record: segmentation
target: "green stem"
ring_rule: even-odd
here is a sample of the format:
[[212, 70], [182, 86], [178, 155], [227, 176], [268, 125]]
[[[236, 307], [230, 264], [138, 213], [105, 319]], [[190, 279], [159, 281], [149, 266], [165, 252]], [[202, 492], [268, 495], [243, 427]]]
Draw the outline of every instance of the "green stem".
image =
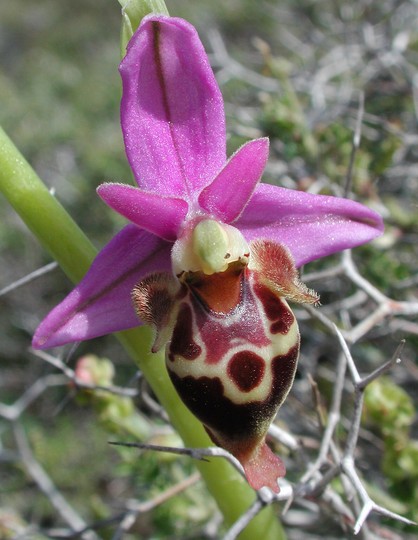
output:
[[164, 0], [141, 0], [137, 1], [119, 0], [118, 1], [122, 7], [121, 13], [122, 17], [121, 40], [121, 56], [124, 57], [126, 50], [126, 46], [140, 22], [145, 16], [151, 13], [169, 15], [167, 8], [165, 4]]
[[[88, 269], [96, 253], [95, 248], [61, 205], [46, 187], [0, 127], [0, 190], [43, 246], [60, 265], [69, 278], [74, 282], [78, 282]], [[150, 329], [143, 327], [118, 333], [118, 337], [130, 355], [141, 370], [158, 398], [170, 417], [171, 422], [182, 438], [186, 446], [195, 447], [205, 447], [212, 444], [202, 426], [183, 405], [169, 379], [165, 366], [163, 354], [154, 354], [150, 352], [152, 336]], [[243, 514], [256, 498], [254, 492], [230, 464], [221, 458], [214, 458], [209, 463], [203, 462], [196, 463], [208, 488], [218, 505], [224, 516], [226, 524], [230, 525]], [[264, 509], [247, 527], [240, 536], [240, 540], [281, 540], [286, 538], [271, 506]]]
[[0, 126], [0, 190], [21, 217], [30, 230], [40, 241], [44, 247], [60, 265], [63, 270], [73, 282], [79, 282], [89, 268], [96, 251], [92, 244], [58, 201], [51, 194], [31, 167], [15, 147]]

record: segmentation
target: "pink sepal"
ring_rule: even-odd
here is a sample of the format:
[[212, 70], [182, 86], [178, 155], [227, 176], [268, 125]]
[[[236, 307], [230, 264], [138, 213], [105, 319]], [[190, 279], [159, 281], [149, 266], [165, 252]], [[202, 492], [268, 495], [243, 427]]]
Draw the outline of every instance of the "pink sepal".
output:
[[380, 215], [363, 205], [348, 199], [322, 195], [315, 195], [265, 184], [259, 184], [244, 211], [234, 224], [243, 234], [247, 241], [258, 239], [268, 239], [285, 245], [290, 251], [298, 267], [308, 262], [348, 248], [352, 248], [365, 243], [380, 235], [383, 230], [383, 222]]
[[133, 225], [128, 225], [98, 254], [89, 270], [83, 279], [63, 301], [50, 312], [37, 329], [31, 346], [38, 349], [49, 348], [96, 337], [140, 325], [131, 300], [131, 292], [137, 282], [144, 276], [156, 270], [170, 270], [170, 244]]
[[128, 45], [127, 53], [120, 66], [123, 88], [121, 107], [121, 121], [127, 156], [139, 186], [145, 190], [161, 194], [188, 198], [197, 193], [219, 172], [226, 159], [226, 147], [225, 122], [222, 96], [217, 84], [206, 54], [194, 27], [184, 20], [157, 15], [152, 15], [144, 18]]

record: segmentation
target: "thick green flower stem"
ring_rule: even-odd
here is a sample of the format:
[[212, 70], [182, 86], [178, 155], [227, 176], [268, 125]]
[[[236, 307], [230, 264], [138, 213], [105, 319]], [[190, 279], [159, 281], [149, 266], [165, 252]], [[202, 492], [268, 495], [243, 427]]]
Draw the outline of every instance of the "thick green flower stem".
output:
[[[60, 265], [70, 279], [76, 283], [83, 277], [96, 253], [95, 248], [61, 205], [45, 186], [2, 129], [0, 127], [0, 190], [43, 246]], [[152, 338], [150, 329], [144, 327], [119, 333], [118, 337], [144, 375], [163, 406], [169, 414], [171, 422], [182, 438], [186, 446], [195, 447], [205, 447], [211, 444], [202, 426], [185, 407], [177, 395], [170, 381], [165, 368], [163, 354], [153, 354], [149, 352]], [[226, 524], [230, 525], [244, 513], [256, 498], [254, 492], [229, 463], [221, 458], [214, 458], [209, 462], [196, 462], [209, 490], [215, 499], [224, 516]], [[240, 540], [280, 540], [285, 538], [280, 524], [275, 515], [272, 506], [263, 510], [247, 527], [240, 535]]]

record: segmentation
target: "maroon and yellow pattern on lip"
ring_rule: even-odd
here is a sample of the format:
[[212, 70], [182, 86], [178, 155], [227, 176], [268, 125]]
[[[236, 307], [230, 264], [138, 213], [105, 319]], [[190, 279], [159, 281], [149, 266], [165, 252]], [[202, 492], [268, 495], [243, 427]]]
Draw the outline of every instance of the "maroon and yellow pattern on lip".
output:
[[[299, 282], [292, 260], [285, 247], [269, 242], [259, 242], [252, 246], [249, 266], [241, 260], [233, 261], [224, 271], [207, 274], [202, 271], [182, 272], [179, 280], [167, 274], [165, 278], [160, 274], [150, 276], [135, 288], [133, 296], [139, 316], [156, 327], [157, 333], [155, 344], [162, 345], [162, 335], [166, 342], [166, 366], [175, 388], [186, 405], [204, 425], [213, 442], [231, 452], [242, 464], [249, 482], [256, 490], [266, 485], [278, 493], [277, 479], [285, 474], [284, 463], [266, 446], [265, 439], [268, 428], [292, 386], [298, 360], [300, 339], [297, 322], [285, 298], [289, 297], [298, 302], [317, 302], [316, 295]], [[164, 302], [157, 302], [155, 296], [165, 298]], [[167, 282], [164, 290], [164, 278]]]
[[[284, 356], [299, 343], [299, 335], [297, 323], [287, 303], [257, 281], [258, 275], [247, 268], [242, 268], [242, 275], [236, 277], [241, 281], [241, 292], [238, 304], [227, 313], [215, 312], [209, 309], [191, 284], [188, 295], [181, 302], [179, 312], [182, 322], [181, 326], [176, 325], [171, 343], [168, 346], [167, 365], [170, 375], [175, 374], [178, 378], [190, 377], [198, 379], [202, 376], [219, 380], [222, 385], [223, 395], [237, 405], [265, 401], [271, 392], [274, 381], [271, 365], [273, 358]], [[287, 321], [281, 333], [271, 333], [271, 326], [283, 319]], [[277, 310], [270, 309], [270, 318], [265, 314], [265, 299], [268, 298], [270, 308], [273, 303], [272, 296], [277, 300]], [[254, 376], [256, 369], [258, 374], [257, 381], [242, 383], [245, 376]], [[293, 381], [294, 370], [288, 382], [289, 390]], [[278, 399], [280, 405], [286, 395], [280, 395]], [[186, 318], [182, 315], [186, 311], [189, 315], [185, 326]], [[287, 379], [290, 374], [285, 369]], [[202, 352], [196, 354], [197, 349]]]

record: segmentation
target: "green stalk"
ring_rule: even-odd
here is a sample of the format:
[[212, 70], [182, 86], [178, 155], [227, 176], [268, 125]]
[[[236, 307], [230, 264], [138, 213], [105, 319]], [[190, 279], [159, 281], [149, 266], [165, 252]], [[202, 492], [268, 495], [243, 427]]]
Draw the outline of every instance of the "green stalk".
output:
[[165, 4], [164, 0], [138, 0], [134, 1], [130, 0], [117, 0], [122, 7], [121, 12], [122, 17], [121, 38], [121, 57], [125, 55], [127, 44], [141, 21], [145, 16], [151, 13], [170, 15]]
[[0, 190], [35, 236], [39, 239], [43, 246], [59, 264], [68, 277], [74, 282], [79, 282], [89, 268], [92, 261], [96, 254], [96, 250], [92, 244], [62, 206], [50, 193], [47, 188], [0, 127]]
[[[3, 130], [0, 127], [0, 190], [42, 245], [60, 265], [69, 278], [76, 283], [82, 278], [89, 267], [96, 253], [95, 248], [62, 206], [46, 187]], [[205, 447], [212, 444], [202, 426], [186, 408], [179, 398], [172, 385], [165, 368], [164, 354], [151, 354], [152, 333], [149, 328], [143, 327], [118, 333], [118, 338], [144, 375], [170, 417], [171, 422], [182, 438], [186, 446], [195, 447]], [[214, 458], [209, 462], [197, 462], [196, 464], [210, 492], [216, 501], [225, 518], [225, 522], [229, 526], [245, 512], [255, 499], [255, 493], [228, 462], [221, 458]], [[240, 540], [283, 540], [285, 536], [271, 506], [264, 509], [247, 527], [240, 535]]]

